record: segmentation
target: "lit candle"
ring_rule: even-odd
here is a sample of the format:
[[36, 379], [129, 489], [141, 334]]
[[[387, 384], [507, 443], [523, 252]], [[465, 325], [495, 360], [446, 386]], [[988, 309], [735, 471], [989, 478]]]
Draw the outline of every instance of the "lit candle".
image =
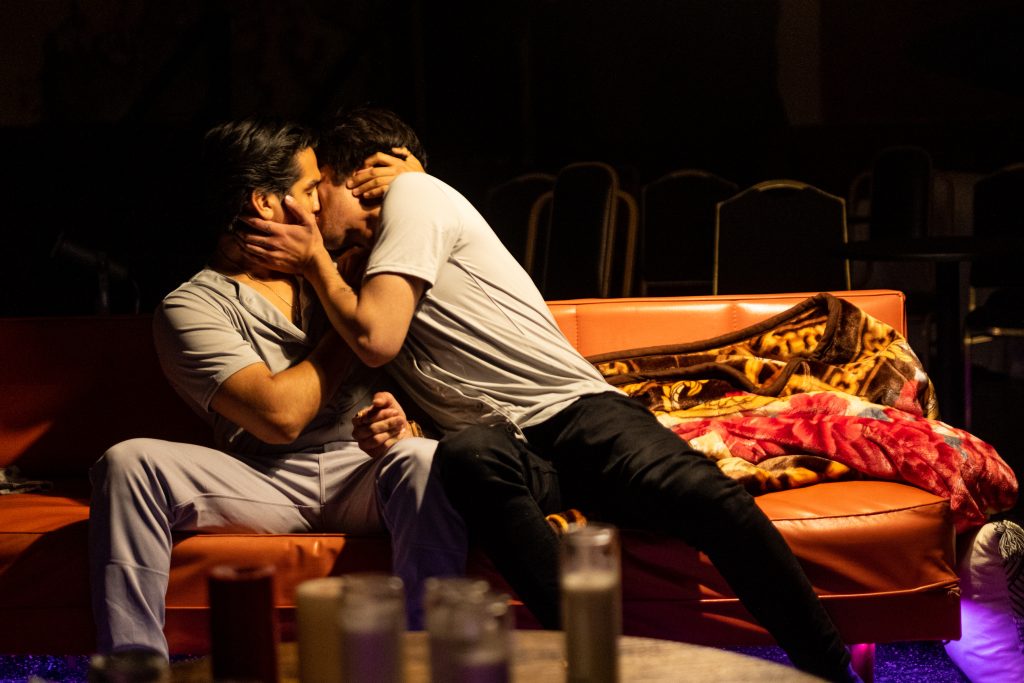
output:
[[562, 622], [566, 637], [567, 681], [571, 683], [615, 683], [618, 679], [618, 639], [621, 632], [621, 577], [616, 529], [609, 526], [592, 524], [570, 532], [563, 538], [561, 557]]
[[404, 676], [402, 640], [405, 629], [405, 601], [402, 581], [398, 577], [369, 573], [345, 575], [337, 619], [339, 628], [342, 681], [346, 683], [401, 683]]
[[263, 683], [276, 683], [278, 675], [277, 666], [277, 643], [278, 639], [276, 615], [274, 608], [274, 566], [242, 567], [222, 565], [212, 568], [208, 581], [210, 612], [211, 666], [214, 680], [242, 680]]
[[431, 680], [435, 683], [508, 683], [510, 676], [510, 634], [512, 627], [512, 614], [508, 605], [508, 596], [491, 592], [486, 581], [452, 577], [428, 579], [426, 583], [426, 617], [429, 640], [431, 665]]
[[358, 626], [343, 627], [341, 637], [342, 680], [346, 683], [402, 683], [404, 676], [404, 662], [402, 654], [402, 632], [383, 624], [378, 627], [369, 624], [365, 629]]
[[304, 683], [342, 683], [342, 668], [339, 654], [340, 642], [338, 616], [343, 584], [342, 577], [325, 577], [305, 581], [298, 585], [296, 592], [299, 668], [300, 680]]

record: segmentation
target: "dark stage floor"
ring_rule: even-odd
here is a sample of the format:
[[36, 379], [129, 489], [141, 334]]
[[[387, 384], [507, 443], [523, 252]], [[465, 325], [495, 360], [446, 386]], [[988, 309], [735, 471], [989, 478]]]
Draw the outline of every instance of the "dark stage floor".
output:
[[[947, 657], [941, 643], [928, 642], [879, 645], [876, 652], [875, 683], [971, 683]], [[49, 682], [72, 683], [85, 682], [87, 678], [87, 657], [22, 657], [0, 656], [0, 683]], [[777, 648], [741, 648], [743, 653], [775, 661], [785, 662], [785, 655]]]

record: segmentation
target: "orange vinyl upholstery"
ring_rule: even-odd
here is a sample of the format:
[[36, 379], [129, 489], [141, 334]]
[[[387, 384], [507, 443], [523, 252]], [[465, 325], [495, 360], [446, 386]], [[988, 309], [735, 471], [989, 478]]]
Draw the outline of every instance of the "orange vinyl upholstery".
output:
[[[204, 443], [207, 430], [170, 390], [156, 365], [147, 316], [128, 317], [0, 319], [0, 467], [17, 465], [24, 475], [54, 482], [51, 492], [0, 496], [0, 653], [87, 654], [93, 647], [87, 566], [88, 468], [107, 447], [128, 437], [143, 436]], [[851, 481], [767, 494], [757, 500], [791, 545], [849, 643], [958, 638], [959, 634], [959, 594], [954, 562], [954, 534], [947, 501], [917, 489], [893, 482]], [[173, 653], [202, 653], [208, 649], [206, 575], [217, 563], [276, 565], [276, 601], [283, 638], [294, 637], [294, 586], [308, 578], [359, 570], [388, 570], [390, 558], [387, 538], [336, 534], [197, 534], [179, 537], [173, 550], [165, 629]], [[639, 531], [623, 530], [625, 633], [719, 645], [766, 644], [771, 641], [739, 604], [707, 559], [681, 542]], [[782, 311], [805, 298], [804, 294], [585, 300], [549, 304], [566, 337], [585, 355], [710, 337], [746, 326]], [[902, 295], [892, 290], [838, 293], [901, 331], [905, 326]], [[485, 559], [473, 552], [469, 571], [501, 582]], [[520, 612], [521, 624], [530, 625], [529, 614]]]
[[[815, 293], [786, 294], [731, 295], [610, 299], [589, 299], [548, 303], [555, 319], [570, 342], [585, 356], [620, 350], [686, 342], [714, 337], [743, 328], [782, 312]], [[906, 328], [903, 294], [889, 290], [864, 290], [838, 293], [874, 317], [887, 323], [903, 333]]]

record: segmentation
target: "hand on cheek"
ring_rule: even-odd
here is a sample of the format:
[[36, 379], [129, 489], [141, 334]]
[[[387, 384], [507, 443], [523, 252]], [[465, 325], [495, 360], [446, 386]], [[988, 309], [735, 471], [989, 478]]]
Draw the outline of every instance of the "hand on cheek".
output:
[[383, 198], [393, 180], [404, 172], [424, 172], [424, 168], [417, 158], [404, 148], [394, 148], [391, 154], [380, 152], [373, 155], [364, 161], [364, 167], [354, 172], [346, 181], [346, 187], [350, 188], [355, 196], [361, 200], [379, 200]]
[[284, 206], [295, 223], [284, 223], [252, 217], [244, 219], [251, 229], [236, 233], [245, 254], [262, 265], [281, 272], [300, 273], [312, 263], [317, 255], [323, 248], [322, 239], [313, 214], [301, 207], [295, 199], [289, 196], [285, 198]]

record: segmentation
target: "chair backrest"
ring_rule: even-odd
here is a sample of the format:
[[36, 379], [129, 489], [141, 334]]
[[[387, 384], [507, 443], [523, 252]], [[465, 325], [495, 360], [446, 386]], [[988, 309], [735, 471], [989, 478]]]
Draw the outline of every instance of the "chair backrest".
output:
[[707, 171], [696, 169], [682, 169], [666, 174], [643, 187], [641, 194], [641, 217], [638, 241], [637, 282], [640, 295], [696, 295], [711, 293], [714, 255], [715, 212], [718, 203], [734, 195], [739, 189], [736, 184]]
[[535, 255], [538, 264], [534, 268], [535, 281], [547, 299], [563, 299], [611, 295], [612, 262], [620, 197], [618, 177], [613, 167], [602, 162], [575, 162], [559, 170], [550, 198], [550, 220], [546, 236], [537, 235]]
[[[482, 213], [508, 250], [525, 267], [529, 260], [527, 248], [531, 227], [532, 208], [537, 200], [553, 189], [556, 175], [544, 173], [527, 173], [512, 178], [490, 188], [485, 195]], [[538, 230], [546, 234], [547, 215], [543, 212], [533, 219], [544, 223]]]
[[846, 290], [850, 288], [849, 263], [837, 254], [847, 239], [844, 200], [805, 183], [781, 179], [759, 183], [718, 204], [716, 216], [713, 294], [768, 293], [787, 291], [809, 292]]
[[[973, 234], [978, 237], [993, 238], [1003, 238], [1024, 237], [1024, 163], [1017, 163], [1002, 168], [978, 180], [974, 185], [973, 198]], [[975, 260], [971, 265], [971, 285], [975, 287], [1024, 287], [1024, 265], [1020, 261], [1020, 254], [1008, 254], [1005, 258], [995, 257]]]
[[922, 148], [913, 146], [891, 146], [880, 151], [873, 162], [871, 175], [870, 234], [871, 239], [926, 237], [928, 233], [928, 219], [931, 205], [932, 181], [932, 162], [929, 153]]

